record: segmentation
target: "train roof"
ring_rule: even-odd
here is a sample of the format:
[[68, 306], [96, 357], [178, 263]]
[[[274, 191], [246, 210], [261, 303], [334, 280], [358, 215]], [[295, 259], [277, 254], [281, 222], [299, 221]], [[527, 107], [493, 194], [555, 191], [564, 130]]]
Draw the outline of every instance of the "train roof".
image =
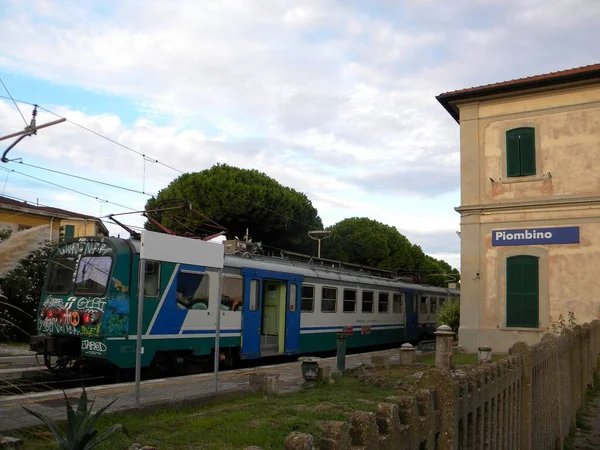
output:
[[[297, 260], [287, 257], [285, 253], [280, 256], [269, 256], [247, 253], [225, 254], [225, 267], [242, 268], [244, 267], [258, 269], [284, 271], [288, 273], [298, 274], [308, 278], [315, 278], [334, 281], [344, 281], [350, 283], [364, 283], [376, 286], [381, 286], [432, 292], [434, 293], [459, 295], [460, 290], [458, 289], [426, 285], [399, 279], [400, 277], [394, 278], [374, 275], [369, 272], [335, 266], [334, 261], [314, 259], [308, 262]], [[135, 239], [130, 240], [137, 252], [140, 252], [140, 241]], [[388, 274], [393, 272], [382, 270], [380, 272]], [[224, 245], [219, 242], [212, 245]]]

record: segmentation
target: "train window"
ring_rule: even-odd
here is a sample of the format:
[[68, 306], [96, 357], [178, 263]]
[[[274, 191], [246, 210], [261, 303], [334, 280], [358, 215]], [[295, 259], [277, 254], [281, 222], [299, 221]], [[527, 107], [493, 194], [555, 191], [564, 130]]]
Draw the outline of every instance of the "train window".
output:
[[427, 298], [426, 296], [422, 296], [421, 298], [420, 296], [420, 308], [419, 310], [420, 314], [427, 314], [428, 312], [428, 303]]
[[145, 265], [144, 286], [144, 297], [158, 297], [160, 292], [160, 263], [157, 261], [146, 261]]
[[379, 292], [378, 301], [378, 312], [381, 313], [385, 313], [389, 312], [389, 293], [385, 292]]
[[430, 314], [437, 314], [437, 305], [438, 307], [437, 300], [439, 300], [435, 297], [431, 297], [430, 300]]
[[314, 286], [308, 285], [302, 285], [301, 298], [301, 312], [314, 312]]
[[258, 280], [251, 280], [250, 283], [250, 289], [249, 310], [251, 311], [255, 311], [258, 309], [259, 291], [260, 286]]
[[399, 314], [403, 313], [403, 301], [402, 294], [397, 293], [393, 293], [393, 313], [395, 314]]
[[177, 277], [176, 302], [178, 309], [183, 309], [206, 310], [209, 308], [209, 274], [194, 272], [187, 272], [181, 271]]
[[295, 284], [290, 284], [290, 294], [289, 311], [292, 312], [296, 311], [297, 295], [297, 285]]
[[109, 256], [86, 256], [81, 258], [78, 267], [77, 274], [75, 279], [74, 290], [75, 294], [84, 295], [102, 295], [105, 293], [112, 265], [112, 258]]
[[372, 313], [373, 311], [374, 295], [373, 291], [363, 291], [362, 294], [362, 312], [365, 313]]
[[444, 306], [446, 302], [446, 298], [439, 297], [439, 301], [438, 305], [439, 309], [442, 309]]
[[323, 287], [322, 289], [322, 293], [321, 312], [336, 312], [337, 308], [337, 288]]
[[50, 264], [50, 275], [49, 275], [47, 291], [50, 294], [66, 294], [70, 292], [72, 285], [73, 276], [76, 264], [76, 257], [59, 257], [52, 260]]
[[221, 288], [221, 309], [227, 311], [242, 311], [243, 305], [243, 282], [242, 278], [227, 276], [223, 276]]
[[344, 296], [343, 311], [346, 312], [356, 312], [356, 305], [357, 291], [352, 289], [344, 289]]

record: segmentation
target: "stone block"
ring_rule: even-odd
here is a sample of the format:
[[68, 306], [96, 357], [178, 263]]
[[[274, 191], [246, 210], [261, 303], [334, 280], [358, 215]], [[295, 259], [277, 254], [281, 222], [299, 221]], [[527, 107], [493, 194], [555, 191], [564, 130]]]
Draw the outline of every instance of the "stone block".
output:
[[295, 432], [291, 432], [286, 438], [284, 444], [284, 450], [314, 450], [314, 441], [312, 435], [303, 433]]
[[389, 356], [385, 355], [372, 355], [371, 358], [371, 363], [374, 367], [379, 368], [383, 368], [388, 369], [389, 367]]
[[378, 430], [375, 413], [364, 411], [355, 411], [350, 418], [350, 433], [353, 449], [362, 449], [366, 450], [375, 449], [378, 447]]
[[251, 373], [249, 376], [249, 387], [250, 391], [255, 392], [262, 392], [267, 395], [274, 395], [278, 394], [279, 390], [279, 374], [269, 373]]
[[329, 381], [332, 377], [332, 370], [331, 366], [320, 366], [318, 369], [318, 380], [321, 381]]
[[415, 359], [416, 349], [409, 343], [404, 343], [401, 347], [399, 354], [399, 364], [405, 366], [414, 364]]
[[339, 421], [327, 421], [322, 423], [322, 430], [321, 439], [318, 446], [319, 450], [352, 450], [352, 445], [350, 435], [350, 428], [348, 423]]

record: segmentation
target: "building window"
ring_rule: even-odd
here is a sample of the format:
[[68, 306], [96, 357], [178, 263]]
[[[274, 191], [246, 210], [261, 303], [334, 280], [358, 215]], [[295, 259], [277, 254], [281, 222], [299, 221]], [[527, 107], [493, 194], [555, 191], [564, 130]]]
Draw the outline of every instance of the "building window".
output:
[[321, 312], [336, 312], [337, 306], [337, 288], [323, 287], [322, 290], [322, 295]]
[[301, 296], [301, 312], [314, 312], [314, 286], [308, 285], [302, 285]]
[[362, 294], [362, 312], [365, 313], [373, 313], [374, 293], [371, 291], [363, 291]]
[[378, 302], [378, 312], [381, 313], [387, 313], [389, 309], [389, 293], [385, 292], [381, 292], [379, 293]]
[[506, 265], [506, 327], [531, 327], [535, 328], [539, 327], [539, 258], [535, 256], [525, 255], [520, 255], [507, 258]]
[[348, 289], [344, 289], [344, 296], [343, 311], [346, 312], [356, 312], [356, 305], [357, 291], [355, 290]]
[[506, 147], [507, 169], [507, 177], [513, 177], [536, 175], [535, 140], [534, 128], [519, 128], [510, 130], [506, 132]]

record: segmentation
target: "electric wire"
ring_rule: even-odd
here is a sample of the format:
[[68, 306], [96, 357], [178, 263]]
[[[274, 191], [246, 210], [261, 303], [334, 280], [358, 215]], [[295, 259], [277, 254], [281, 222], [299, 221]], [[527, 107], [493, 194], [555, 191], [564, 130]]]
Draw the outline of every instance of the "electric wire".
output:
[[157, 195], [155, 194], [149, 193], [142, 191], [101, 181], [64, 172], [31, 164], [20, 161], [13, 161], [8, 162], [19, 164], [37, 169], [46, 171], [70, 177], [94, 183], [130, 192], [149, 196], [152, 197]]
[[58, 184], [27, 174], [18, 171], [14, 169], [10, 169], [0, 168], [5, 171], [9, 171], [12, 173], [16, 173], [36, 180], [41, 182], [55, 186], [87, 197], [92, 198], [103, 203], [111, 204], [115, 206], [133, 211], [136, 209], [107, 200], [101, 198], [81, 191]]
[[0, 82], [3, 86], [10, 98], [13, 102], [15, 106], [22, 118], [25, 123], [26, 127], [30, 125], [29, 124], [25, 118], [19, 107], [17, 103], [10, 93], [7, 87], [3, 81], [1, 77], [0, 79]]

